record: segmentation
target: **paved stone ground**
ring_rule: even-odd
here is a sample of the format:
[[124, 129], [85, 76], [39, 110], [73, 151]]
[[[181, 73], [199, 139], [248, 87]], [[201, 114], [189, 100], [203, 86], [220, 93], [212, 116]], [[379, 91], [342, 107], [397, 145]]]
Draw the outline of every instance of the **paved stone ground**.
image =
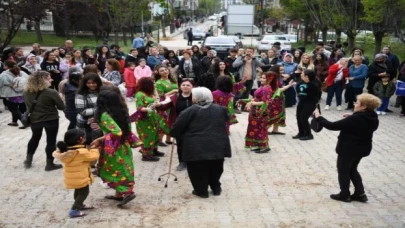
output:
[[[7, 126], [12, 116], [7, 111], [0, 114], [0, 149], [2, 156], [0, 167], [0, 227], [173, 227], [405, 227], [405, 174], [403, 140], [405, 133], [405, 120], [398, 117], [398, 109], [394, 109], [397, 113], [381, 117], [380, 127], [374, 136], [374, 148], [371, 156], [363, 160], [360, 166], [369, 200], [368, 204], [356, 203], [341, 203], [329, 199], [329, 194], [339, 192], [335, 165], [336, 155], [334, 151], [338, 133], [325, 130], [315, 135], [315, 140], [307, 142], [292, 140], [291, 136], [297, 133], [294, 108], [288, 108], [287, 113], [287, 127], [282, 129], [288, 135], [270, 137], [272, 152], [267, 154], [257, 154], [247, 151], [243, 148], [247, 122], [247, 112], [237, 116], [240, 123], [231, 128], [232, 158], [226, 160], [224, 173], [222, 177], [223, 195], [202, 200], [190, 194], [192, 189], [186, 172], [175, 172], [178, 177], [177, 183], [170, 179], [168, 188], [164, 188], [164, 182], [158, 182], [158, 176], [168, 170], [169, 155], [157, 163], [142, 162], [138, 149], [134, 149], [134, 158], [136, 173], [136, 190], [137, 198], [122, 209], [117, 208], [114, 202], [103, 199], [104, 195], [113, 193], [111, 189], [105, 189], [99, 184], [100, 178], [91, 187], [91, 191], [86, 203], [94, 205], [97, 209], [84, 218], [72, 219], [68, 218], [68, 212], [73, 202], [73, 192], [63, 188], [62, 171], [45, 172], [45, 138], [42, 139], [31, 169], [25, 171], [22, 164], [25, 157], [27, 143], [31, 134], [30, 129], [22, 130]], [[66, 119], [61, 115], [58, 139], [62, 138], [68, 123]], [[338, 120], [344, 112], [329, 111], [323, 115], [331, 120]], [[129, 103], [130, 111], [134, 111], [134, 103]], [[169, 148], [160, 148], [165, 152], [169, 152]], [[177, 155], [173, 162], [177, 166]]]

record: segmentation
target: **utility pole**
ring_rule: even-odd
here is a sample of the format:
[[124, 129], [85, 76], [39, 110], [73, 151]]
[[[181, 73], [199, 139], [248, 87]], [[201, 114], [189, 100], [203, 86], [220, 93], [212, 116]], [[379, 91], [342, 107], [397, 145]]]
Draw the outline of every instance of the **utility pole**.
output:
[[261, 10], [260, 9], [261, 14], [260, 16], [262, 24], [262, 35], [264, 35], [264, 0], [261, 0], [260, 6]]

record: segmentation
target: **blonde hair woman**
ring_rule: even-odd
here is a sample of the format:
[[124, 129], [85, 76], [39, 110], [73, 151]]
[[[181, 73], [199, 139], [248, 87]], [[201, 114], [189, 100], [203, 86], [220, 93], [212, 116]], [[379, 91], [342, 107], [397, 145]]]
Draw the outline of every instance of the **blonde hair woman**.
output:
[[[349, 202], [354, 201], [367, 202], [368, 199], [365, 193], [361, 177], [357, 169], [357, 168], [362, 158], [370, 155], [372, 148], [372, 140], [374, 131], [376, 131], [379, 125], [378, 115], [376, 114], [375, 109], [380, 106], [381, 103], [379, 98], [370, 94], [362, 94], [357, 97], [357, 101], [354, 105], [354, 114], [345, 114], [343, 119], [335, 122], [331, 122], [321, 116], [318, 110], [315, 111], [315, 117], [319, 124], [329, 130], [340, 131], [336, 148], [336, 153], [338, 154], [337, 161], [338, 177], [341, 193], [329, 195], [332, 199], [340, 201]], [[350, 180], [353, 184], [355, 189], [354, 194], [350, 195]]]
[[61, 164], [56, 166], [53, 162], [54, 159], [52, 155], [53, 152], [56, 148], [56, 141], [59, 125], [59, 115], [58, 110], [64, 110], [65, 106], [64, 103], [56, 90], [50, 88], [52, 80], [50, 73], [43, 71], [36, 71], [28, 79], [25, 90], [23, 94], [24, 100], [30, 113], [30, 117], [29, 117], [31, 124], [32, 135], [27, 147], [27, 156], [24, 162], [25, 168], [30, 168], [32, 163], [33, 156], [37, 148], [44, 128], [47, 136], [47, 144], [45, 149], [47, 156], [45, 171], [50, 171], [62, 168]]
[[310, 54], [306, 53], [305, 53], [301, 56], [301, 60], [299, 64], [298, 63], [298, 68], [300, 68], [304, 70], [306, 69], [309, 70], [315, 70], [315, 66], [314, 66], [312, 58]]

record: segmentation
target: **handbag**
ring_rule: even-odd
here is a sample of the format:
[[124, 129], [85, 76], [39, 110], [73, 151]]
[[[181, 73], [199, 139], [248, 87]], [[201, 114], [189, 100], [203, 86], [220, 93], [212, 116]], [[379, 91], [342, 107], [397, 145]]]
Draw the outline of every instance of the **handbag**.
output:
[[[313, 117], [311, 121], [310, 126], [313, 131], [317, 133], [321, 131], [323, 128], [324, 127], [320, 125], [320, 124], [315, 117], [314, 113], [313, 116]], [[320, 111], [318, 112], [322, 112], [320, 110], [320, 106], [318, 103], [316, 108]]]
[[399, 96], [405, 96], [405, 82], [400, 80], [397, 80], [396, 89], [395, 94]]
[[26, 127], [30, 126], [31, 122], [30, 121], [30, 116], [32, 112], [33, 112], [35, 107], [37, 103], [37, 101], [42, 91], [39, 91], [34, 100], [33, 99], [33, 103], [31, 107], [27, 113], [27, 111], [22, 114], [21, 116], [21, 120], [20, 120], [22, 123], [24, 127]]

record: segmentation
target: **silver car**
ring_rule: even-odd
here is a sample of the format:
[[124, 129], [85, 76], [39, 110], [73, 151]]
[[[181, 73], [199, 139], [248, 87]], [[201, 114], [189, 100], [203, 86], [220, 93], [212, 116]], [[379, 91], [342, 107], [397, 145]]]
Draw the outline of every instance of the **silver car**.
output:
[[285, 35], [265, 35], [259, 42], [258, 40], [257, 49], [259, 53], [262, 51], [266, 51], [272, 48], [272, 47], [275, 42], [279, 42], [280, 44], [281, 49], [287, 50], [291, 50], [291, 43], [287, 38]]
[[190, 27], [188, 28], [184, 31], [183, 36], [184, 39], [188, 39], [188, 34], [187, 34], [190, 28], [192, 28], [193, 38], [193, 40], [201, 40], [205, 38], [206, 35], [207, 34], [198, 28], [194, 27]]

